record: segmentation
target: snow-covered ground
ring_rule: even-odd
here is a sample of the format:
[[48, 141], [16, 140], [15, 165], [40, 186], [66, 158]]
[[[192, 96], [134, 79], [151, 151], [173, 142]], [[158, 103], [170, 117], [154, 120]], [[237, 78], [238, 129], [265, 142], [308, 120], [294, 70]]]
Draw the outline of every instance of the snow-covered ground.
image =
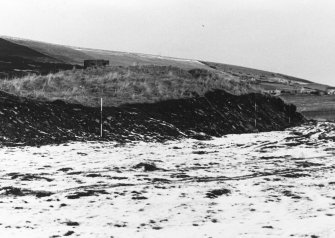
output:
[[82, 142], [36, 147], [0, 147], [0, 237], [104, 237], [240, 237], [335, 237], [335, 141], [334, 124], [321, 123], [316, 126], [308, 125], [281, 132], [273, 132], [253, 134], [231, 135], [206, 141], [191, 140], [171, 141], [164, 143], [147, 143], [139, 142], [123, 145], [114, 143]]

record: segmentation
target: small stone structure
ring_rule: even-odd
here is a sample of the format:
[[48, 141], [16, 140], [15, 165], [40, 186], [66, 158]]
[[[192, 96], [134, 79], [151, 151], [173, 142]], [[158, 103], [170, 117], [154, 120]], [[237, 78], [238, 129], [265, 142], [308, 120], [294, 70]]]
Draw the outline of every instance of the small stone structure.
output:
[[109, 60], [98, 59], [96, 60], [84, 60], [84, 67], [85, 69], [91, 67], [101, 67], [109, 65]]

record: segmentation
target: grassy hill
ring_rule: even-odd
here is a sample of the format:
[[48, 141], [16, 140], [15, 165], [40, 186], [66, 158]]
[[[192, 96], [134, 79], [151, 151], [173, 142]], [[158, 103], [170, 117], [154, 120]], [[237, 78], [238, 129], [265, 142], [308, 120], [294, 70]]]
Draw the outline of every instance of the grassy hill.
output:
[[0, 89], [9, 93], [25, 97], [34, 98], [51, 101], [59, 99], [73, 103], [77, 103], [89, 106], [98, 106], [100, 102], [100, 98], [103, 97], [105, 106], [115, 106], [123, 104], [134, 103], [155, 102], [170, 99], [188, 98], [195, 95], [203, 95], [208, 91], [216, 89], [222, 89], [235, 94], [244, 94], [250, 92], [260, 91], [250, 84], [228, 74], [198, 69], [188, 70], [170, 66], [110, 66], [102, 68], [80, 69], [62, 71], [57, 73], [45, 75], [29, 75], [13, 79], [5, 80], [0, 81]]

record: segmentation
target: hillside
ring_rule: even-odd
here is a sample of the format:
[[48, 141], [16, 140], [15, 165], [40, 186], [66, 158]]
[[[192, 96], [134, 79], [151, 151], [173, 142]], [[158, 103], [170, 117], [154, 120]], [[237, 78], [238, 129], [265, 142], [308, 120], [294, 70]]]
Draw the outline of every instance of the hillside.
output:
[[64, 63], [81, 65], [85, 59], [94, 59], [94, 58], [80, 51], [73, 49], [70, 47], [59, 45], [42, 42], [22, 39], [16, 38], [4, 38], [8, 40], [15, 43], [32, 49], [55, 58], [63, 62]]
[[[201, 69], [205, 69], [209, 71], [220, 71], [243, 80], [258, 84], [262, 88], [263, 84], [269, 83], [276, 87], [280, 88], [280, 85], [289, 85], [291, 91], [298, 87], [302, 87], [307, 84], [311, 84], [314, 82], [282, 74], [244, 67], [212, 62], [175, 58], [148, 54], [113, 51], [94, 49], [60, 45], [30, 40], [4, 36], [0, 36], [0, 62], [6, 62], [8, 65], [8, 50], [11, 50], [11, 56], [15, 55], [15, 57], [32, 61], [48, 63], [63, 64], [80, 68], [83, 66], [84, 60], [93, 59], [100, 59], [109, 60], [110, 66], [124, 66], [145, 65], [170, 66], [188, 70], [197, 68]], [[12, 67], [12, 71], [19, 70], [30, 70], [29, 64], [20, 66]], [[319, 84], [314, 83], [314, 88]], [[59, 69], [63, 70], [64, 66]], [[2, 71], [0, 67], [0, 72]]]
[[[194, 97], [186, 99], [168, 100], [152, 104], [130, 104], [118, 107], [104, 107], [102, 119], [103, 127], [103, 140], [108, 140], [120, 142], [139, 141], [164, 141], [169, 139], [186, 138], [204, 139], [213, 136], [220, 136], [233, 133], [245, 133], [257, 131], [264, 131], [279, 130], [302, 123], [305, 119], [297, 112], [295, 106], [285, 104], [280, 99], [258, 94], [252, 94], [237, 96], [221, 91], [212, 91], [200, 97]], [[49, 102], [44, 102], [17, 97], [0, 91], [0, 144], [13, 145], [37, 145], [64, 142], [70, 140], [100, 140], [100, 108], [85, 107], [81, 105], [65, 103], [61, 101]], [[256, 113], [253, 106], [256, 101], [258, 106]], [[257, 118], [257, 126], [253, 123]]]
[[73, 68], [73, 65], [67, 64], [60, 60], [49, 55], [40, 52], [26, 46], [20, 45], [4, 39], [0, 38], [0, 78], [5, 78], [18, 77], [23, 76], [29, 74], [46, 74], [51, 72], [55, 72], [61, 70], [65, 70]]
[[45, 55], [28, 47], [18, 44], [13, 43], [10, 41], [5, 40], [0, 38], [0, 47], [1, 57], [8, 58], [20, 58], [38, 61], [38, 62], [59, 63], [61, 62], [47, 55]]
[[209, 69], [209, 67], [203, 64], [196, 60], [181, 59], [169, 57], [146, 54], [112, 51], [96, 49], [83, 48], [70, 46], [66, 46], [42, 42], [23, 39], [3, 36], [3, 38], [9, 41], [32, 49], [55, 58], [63, 62], [68, 64], [83, 65], [84, 60], [91, 59], [104, 59], [110, 61], [110, 65], [115, 66], [147, 65], [176, 66], [186, 69], [199, 68], [205, 68]]
[[[56, 60], [57, 62], [71, 65], [75, 65], [80, 68], [83, 64], [84, 60], [91, 59], [102, 59], [109, 60], [110, 66], [122, 66], [145, 65], [168, 66], [179, 67], [179, 68], [188, 70], [196, 68], [225, 72], [225, 73], [247, 80], [251, 78], [267, 82], [275, 82], [286, 83], [290, 81], [297, 83], [312, 83], [312, 82], [302, 79], [277, 73], [226, 64], [194, 60], [169, 57], [138, 53], [132, 53], [124, 52], [93, 49], [69, 46], [60, 45], [36, 41], [5, 36], [0, 36], [1, 39], [21, 47], [16, 50], [22, 53], [22, 58], [24, 58], [24, 52], [21, 48], [25, 48]], [[2, 51], [0, 51], [0, 60], [4, 56]]]
[[[96, 106], [100, 97], [104, 97], [107, 105], [114, 106], [126, 103], [153, 102], [169, 99], [187, 98], [195, 93], [201, 95], [208, 90], [221, 89], [236, 94], [255, 92], [267, 93], [284, 98], [287, 102], [296, 104], [299, 110], [303, 112], [310, 118], [329, 118], [329, 114], [333, 114], [334, 108], [323, 104], [330, 105], [333, 100], [330, 96], [317, 98], [313, 96], [327, 94], [332, 91], [333, 87], [278, 73], [238, 66], [213, 62], [183, 59], [145, 54], [92, 49], [61, 45], [4, 36], [0, 37], [0, 79], [10, 79], [5, 81], [0, 80], [0, 89], [17, 95], [46, 100], [53, 100], [58, 99], [90, 106]], [[109, 60], [109, 67], [102, 69], [89, 69], [83, 70], [83, 61], [89, 59], [102, 59]], [[134, 70], [137, 66], [140, 70]], [[315, 104], [313, 99], [317, 99]]]

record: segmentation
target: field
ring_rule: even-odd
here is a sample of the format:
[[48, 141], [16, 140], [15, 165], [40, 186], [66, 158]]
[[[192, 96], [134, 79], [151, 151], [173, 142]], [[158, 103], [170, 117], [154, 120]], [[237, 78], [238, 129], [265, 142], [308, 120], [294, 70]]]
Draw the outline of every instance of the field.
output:
[[272, 132], [253, 134], [231, 135], [204, 141], [190, 139], [160, 143], [137, 142], [122, 144], [111, 142], [74, 142], [66, 144], [37, 147], [0, 147], [1, 178], [0, 235], [2, 237], [111, 237], [248, 237], [334, 237], [335, 233], [334, 223], [335, 209], [334, 124], [320, 123], [293, 128], [283, 132]]
[[325, 120], [335, 120], [335, 95], [326, 95], [322, 96], [314, 95], [282, 95], [281, 98], [283, 98], [286, 102], [295, 104], [297, 107], [298, 111], [302, 112], [305, 116], [312, 119]]

